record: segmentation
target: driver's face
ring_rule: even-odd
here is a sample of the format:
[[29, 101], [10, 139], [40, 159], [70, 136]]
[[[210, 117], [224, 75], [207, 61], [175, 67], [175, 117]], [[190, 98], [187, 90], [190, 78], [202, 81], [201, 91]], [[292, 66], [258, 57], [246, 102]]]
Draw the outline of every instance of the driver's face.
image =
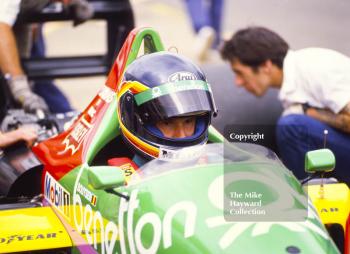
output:
[[184, 117], [172, 118], [162, 121], [160, 121], [156, 123], [156, 127], [162, 132], [165, 137], [170, 138], [183, 138], [191, 136], [194, 134], [195, 127], [196, 121], [196, 117], [192, 116], [188, 116], [190, 117]]

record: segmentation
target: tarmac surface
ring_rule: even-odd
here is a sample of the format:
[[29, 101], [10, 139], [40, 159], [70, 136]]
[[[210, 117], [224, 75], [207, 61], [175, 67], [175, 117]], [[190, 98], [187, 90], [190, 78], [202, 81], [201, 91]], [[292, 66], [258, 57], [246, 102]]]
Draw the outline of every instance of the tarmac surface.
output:
[[[313, 46], [326, 47], [338, 50], [350, 56], [349, 34], [347, 30], [350, 25], [350, 19], [348, 13], [350, 6], [350, 1], [346, 0], [331, 1], [327, 0], [263, 0], [226, 0], [222, 20], [223, 27], [222, 36], [228, 39], [234, 31], [247, 26], [265, 26], [277, 32], [288, 41], [291, 47], [295, 49]], [[236, 88], [233, 84], [233, 76], [227, 64], [222, 61], [217, 52], [211, 52], [207, 60], [200, 63], [212, 86], [217, 104], [220, 111], [218, 118], [214, 120], [214, 125], [222, 132], [226, 124], [265, 123], [273, 123], [281, 110], [281, 106], [276, 98], [277, 91], [271, 91], [265, 97], [257, 99], [242, 89]], [[178, 52], [196, 61], [194, 54], [193, 42], [195, 37], [185, 5], [185, 0], [131, 0], [133, 7], [137, 26], [151, 26], [158, 31], [166, 48], [173, 46], [177, 48]], [[98, 21], [91, 21], [74, 28], [70, 22], [58, 23], [48, 23], [44, 30], [47, 41], [48, 55], [55, 56], [70, 55], [101, 54], [106, 50], [105, 31], [105, 23]], [[105, 77], [94, 77], [57, 80], [57, 84], [66, 94], [75, 108], [81, 111], [85, 108], [105, 81]]]

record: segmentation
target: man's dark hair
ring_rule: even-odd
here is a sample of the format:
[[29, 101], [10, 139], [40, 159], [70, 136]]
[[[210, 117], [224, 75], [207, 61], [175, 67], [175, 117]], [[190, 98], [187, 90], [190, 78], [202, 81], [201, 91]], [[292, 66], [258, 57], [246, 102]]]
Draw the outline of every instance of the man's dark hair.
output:
[[271, 60], [273, 64], [277, 65], [279, 68], [283, 68], [283, 60], [287, 53], [289, 46], [286, 41], [274, 32], [268, 29], [261, 27], [248, 27], [248, 28], [240, 30], [235, 33], [230, 40], [226, 41], [220, 51], [222, 58], [229, 61], [238, 60], [242, 63], [251, 67], [255, 69], [266, 61]]

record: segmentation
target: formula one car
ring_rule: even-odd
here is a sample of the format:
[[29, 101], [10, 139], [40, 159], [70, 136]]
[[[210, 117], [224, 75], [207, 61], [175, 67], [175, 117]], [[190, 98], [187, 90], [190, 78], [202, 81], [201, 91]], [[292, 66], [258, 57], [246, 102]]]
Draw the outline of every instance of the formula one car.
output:
[[[27, 252], [34, 253], [225, 253], [339, 253], [299, 182], [280, 162], [273, 152], [260, 146], [231, 144], [226, 144], [222, 136], [213, 128], [209, 129], [209, 144], [196, 151], [188, 151], [188, 158], [175, 162], [171, 162], [155, 159], [133, 172], [132, 162], [126, 159], [118, 166], [106, 166], [106, 160], [112, 155], [125, 156], [125, 150], [118, 145], [120, 134], [117, 113], [117, 92], [122, 83], [124, 70], [137, 56], [143, 41], [146, 54], [165, 50], [158, 35], [152, 28], [134, 29], [127, 39], [112, 68], [105, 85], [89, 105], [68, 130], [35, 146], [33, 150], [43, 164], [43, 169], [33, 168], [41, 173], [41, 195], [21, 203], [0, 205], [0, 253]], [[25, 195], [26, 189], [20, 194]]]

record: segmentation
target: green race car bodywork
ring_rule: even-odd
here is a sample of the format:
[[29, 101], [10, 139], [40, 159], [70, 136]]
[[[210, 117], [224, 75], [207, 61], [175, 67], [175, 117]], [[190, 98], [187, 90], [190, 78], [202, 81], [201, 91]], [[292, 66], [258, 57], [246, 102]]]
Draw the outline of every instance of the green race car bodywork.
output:
[[[65, 229], [65, 236], [69, 235], [70, 242], [60, 247], [71, 247], [71, 253], [192, 253], [339, 253], [321, 222], [298, 181], [267, 149], [251, 145], [244, 146], [225, 144], [222, 136], [211, 126], [209, 132], [209, 144], [196, 151], [190, 159], [176, 162], [154, 160], [139, 168], [125, 184], [124, 172], [118, 167], [93, 165], [94, 160], [106, 145], [120, 135], [117, 113], [117, 93], [123, 77], [124, 70], [137, 56], [143, 40], [146, 53], [165, 50], [157, 34], [153, 29], [145, 28], [132, 31], [119, 54], [105, 85], [86, 109], [66, 132], [41, 143], [33, 149], [44, 165], [42, 180], [43, 204], [47, 207], [31, 208], [36, 209], [50, 208], [57, 216]], [[5, 241], [19, 229], [14, 229], [5, 237], [0, 235], [0, 253], [16, 252], [20, 250], [21, 241], [13, 242], [11, 247]], [[28, 250], [50, 249], [50, 244], [40, 247], [39, 240], [34, 237], [32, 249], [27, 246]], [[53, 219], [49, 219], [44, 223], [32, 228], [33, 232], [46, 229]], [[3, 213], [0, 217], [12, 223]]]

